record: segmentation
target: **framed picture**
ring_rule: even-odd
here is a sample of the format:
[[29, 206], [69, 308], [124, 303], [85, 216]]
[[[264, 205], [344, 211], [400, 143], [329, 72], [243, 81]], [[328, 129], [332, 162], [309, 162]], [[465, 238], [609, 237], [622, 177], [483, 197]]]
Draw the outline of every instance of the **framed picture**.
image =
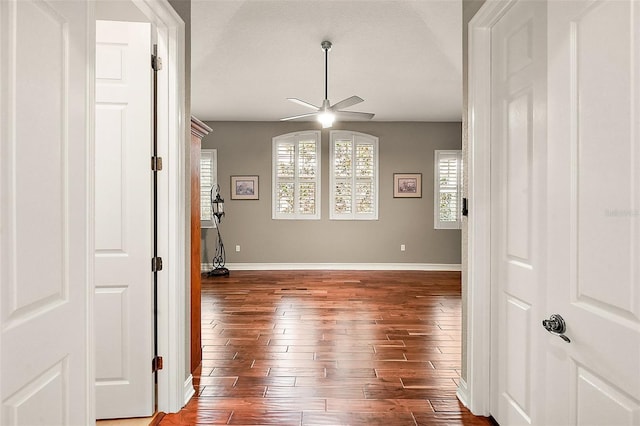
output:
[[394, 173], [394, 198], [422, 198], [422, 173]]
[[259, 176], [231, 176], [231, 199], [240, 200], [259, 200]]

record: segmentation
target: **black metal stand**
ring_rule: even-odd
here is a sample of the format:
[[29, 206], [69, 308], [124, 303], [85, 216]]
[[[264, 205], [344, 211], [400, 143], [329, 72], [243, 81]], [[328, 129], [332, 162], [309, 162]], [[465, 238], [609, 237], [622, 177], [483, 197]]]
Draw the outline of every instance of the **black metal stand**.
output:
[[225, 260], [226, 256], [223, 242], [221, 237], [220, 230], [220, 221], [217, 215], [214, 215], [216, 225], [217, 235], [216, 253], [213, 259], [213, 263], [214, 269], [207, 273], [207, 277], [216, 276], [229, 276], [229, 270], [225, 266]]

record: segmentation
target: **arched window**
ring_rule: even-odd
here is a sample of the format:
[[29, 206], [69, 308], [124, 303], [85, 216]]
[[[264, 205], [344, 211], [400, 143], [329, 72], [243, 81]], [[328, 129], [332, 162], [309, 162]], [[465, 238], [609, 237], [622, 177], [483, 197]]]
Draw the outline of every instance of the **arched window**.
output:
[[307, 131], [287, 134], [274, 137], [272, 141], [272, 159], [273, 163], [272, 168], [272, 219], [320, 219], [320, 163], [321, 157], [320, 150], [321, 142], [320, 131]]
[[339, 220], [378, 220], [378, 138], [367, 134], [350, 131], [331, 131], [330, 160], [330, 219]]

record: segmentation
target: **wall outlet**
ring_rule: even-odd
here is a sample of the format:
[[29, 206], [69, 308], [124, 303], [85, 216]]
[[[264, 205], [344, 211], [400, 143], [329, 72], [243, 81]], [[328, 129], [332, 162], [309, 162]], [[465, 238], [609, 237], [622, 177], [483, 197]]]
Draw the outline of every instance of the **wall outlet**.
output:
[[405, 244], [401, 244], [400, 247], [400, 251], [404, 251], [402, 252], [406, 251], [406, 247]]
[[235, 247], [235, 251], [238, 252], [240, 252], [241, 248], [240, 245], [236, 245]]

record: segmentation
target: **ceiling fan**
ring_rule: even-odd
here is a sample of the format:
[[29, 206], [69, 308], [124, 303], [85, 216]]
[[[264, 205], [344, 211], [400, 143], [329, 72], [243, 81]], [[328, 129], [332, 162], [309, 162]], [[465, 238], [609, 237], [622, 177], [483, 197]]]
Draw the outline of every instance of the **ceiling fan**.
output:
[[297, 98], [286, 98], [290, 101], [314, 110], [314, 112], [282, 118], [281, 121], [288, 121], [306, 117], [317, 116], [319, 122], [321, 122], [323, 128], [331, 127], [336, 118], [349, 119], [370, 119], [374, 117], [374, 113], [369, 113], [350, 111], [342, 111], [341, 109], [355, 105], [364, 101], [363, 99], [357, 96], [352, 96], [332, 105], [328, 99], [328, 53], [332, 46], [331, 41], [322, 41], [321, 46], [325, 54], [325, 97], [321, 107], [312, 104], [301, 100]]

